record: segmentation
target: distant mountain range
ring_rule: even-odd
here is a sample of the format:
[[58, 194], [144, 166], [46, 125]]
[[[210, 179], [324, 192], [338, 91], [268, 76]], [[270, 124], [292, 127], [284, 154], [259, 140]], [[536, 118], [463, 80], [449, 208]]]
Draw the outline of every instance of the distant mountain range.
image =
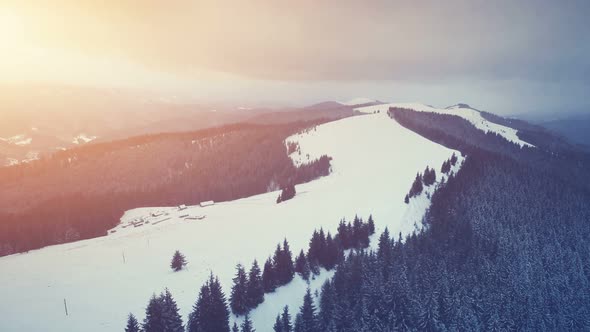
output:
[[156, 98], [149, 98], [117, 90], [71, 87], [38, 86], [34, 88], [21, 89], [17, 86], [3, 86], [0, 93], [0, 116], [3, 120], [0, 124], [0, 166], [5, 166], [29, 162], [62, 150], [93, 142], [103, 142], [141, 135], [168, 132], [184, 132], [241, 122], [261, 124], [271, 124], [318, 119], [336, 119], [352, 114], [352, 106], [334, 102], [328, 102], [302, 108], [266, 108], [200, 103], [185, 103], [175, 100]]

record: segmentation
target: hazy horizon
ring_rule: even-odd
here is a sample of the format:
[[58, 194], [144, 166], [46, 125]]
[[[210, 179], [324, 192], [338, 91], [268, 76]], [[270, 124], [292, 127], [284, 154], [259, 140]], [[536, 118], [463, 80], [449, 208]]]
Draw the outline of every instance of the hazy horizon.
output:
[[419, 5], [393, 1], [315, 3], [311, 1], [283, 4], [270, 1], [238, 2], [200, 1], [121, 1], [100, 3], [68, 0], [27, 2], [7, 0], [0, 4], [0, 45], [3, 56], [0, 62], [0, 82], [7, 84], [47, 84], [85, 86], [152, 92], [155, 96], [207, 102], [240, 102], [271, 106], [300, 106], [328, 100], [343, 101], [359, 96], [388, 101], [415, 101], [442, 106], [462, 102], [499, 114], [515, 114], [536, 111], [567, 110], [588, 111], [590, 103], [585, 97], [590, 85], [587, 75], [590, 70], [590, 32], [585, 18], [590, 8], [586, 1], [574, 1], [563, 4], [549, 1], [494, 2], [450, 1], [443, 5], [429, 0]]

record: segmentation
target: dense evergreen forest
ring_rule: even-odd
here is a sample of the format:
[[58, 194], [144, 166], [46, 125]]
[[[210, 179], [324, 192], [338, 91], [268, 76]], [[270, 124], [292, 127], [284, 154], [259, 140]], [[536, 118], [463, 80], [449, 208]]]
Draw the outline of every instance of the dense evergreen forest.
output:
[[202, 130], [196, 132], [150, 135], [107, 143], [96, 144], [61, 152], [31, 164], [0, 168], [0, 198], [3, 204], [0, 210], [0, 256], [42, 247], [48, 245], [105, 235], [107, 230], [117, 224], [124, 211], [137, 207], [194, 204], [209, 200], [222, 201], [237, 199], [305, 182], [330, 173], [330, 158], [325, 156], [296, 168], [286, 153], [285, 138], [302, 130], [312, 130], [320, 121], [274, 125], [240, 124]]
[[[236, 272], [228, 301], [217, 277], [212, 274], [200, 290], [198, 297], [188, 318], [186, 328], [188, 332], [230, 332], [229, 317], [231, 312], [237, 316], [245, 316], [241, 328], [234, 324], [231, 332], [251, 332], [255, 331], [249, 318], [249, 312], [264, 302], [264, 293], [272, 293], [282, 286], [287, 285], [297, 273], [305, 280], [309, 280], [311, 274], [318, 275], [321, 267], [329, 271], [344, 261], [345, 251], [351, 249], [360, 250], [369, 246], [369, 237], [375, 233], [375, 224], [371, 215], [366, 222], [356, 216], [352, 222], [341, 220], [337, 233], [333, 236], [322, 229], [313, 232], [306, 255], [303, 251], [294, 259], [287, 239], [277, 245], [274, 255], [268, 258], [262, 271], [256, 259], [252, 264], [249, 273], [240, 263], [236, 267]], [[176, 303], [168, 289], [158, 296], [153, 294], [147, 305], [143, 322], [141, 326], [133, 314], [129, 314], [125, 332], [160, 332], [164, 331], [177, 332], [184, 331], [183, 323]], [[307, 316], [298, 315], [293, 323], [289, 311], [289, 307], [285, 307], [277, 319], [275, 330], [291, 332], [292, 328], [301, 329], [308, 325]], [[309, 306], [312, 301], [309, 289], [304, 302], [304, 307]]]
[[[430, 117], [402, 111], [393, 115], [397, 119], [402, 117], [405, 125], [444, 144], [460, 147], [468, 155], [459, 173], [440, 186], [432, 197], [432, 205], [425, 218], [426, 230], [405, 239], [385, 232], [380, 236], [378, 250], [374, 252], [356, 251], [337, 267], [335, 276], [323, 286], [318, 309], [311, 303], [298, 314], [308, 317], [308, 327], [299, 331], [580, 331], [590, 330], [590, 195], [587, 182], [576, 186], [570, 183], [580, 164], [569, 164], [556, 157], [563, 168], [560, 175], [548, 172], [546, 167], [538, 167], [539, 162], [553, 162], [543, 149], [531, 149], [525, 157], [514, 154], [516, 147], [494, 135], [461, 136], [461, 132], [451, 134], [448, 127], [417, 126]], [[451, 116], [445, 116], [443, 123], [457, 121]], [[451, 128], [456, 129], [464, 125], [455, 123]], [[583, 161], [588, 156], [573, 156]]]

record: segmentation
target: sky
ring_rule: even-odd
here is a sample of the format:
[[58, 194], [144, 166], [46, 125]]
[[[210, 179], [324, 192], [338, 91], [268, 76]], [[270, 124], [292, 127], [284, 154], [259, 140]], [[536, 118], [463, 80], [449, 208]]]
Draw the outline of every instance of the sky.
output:
[[590, 102], [587, 97], [590, 85], [590, 1], [503, 0], [493, 1], [464, 0], [460, 1], [268, 1], [102, 0], [0, 0], [0, 82], [16, 83], [40, 82], [134, 89], [198, 100], [242, 101], [257, 103], [299, 105], [328, 100], [345, 100], [357, 97], [367, 97], [387, 101], [417, 101], [442, 106], [462, 102], [499, 113], [513, 113], [560, 108], [590, 109]]

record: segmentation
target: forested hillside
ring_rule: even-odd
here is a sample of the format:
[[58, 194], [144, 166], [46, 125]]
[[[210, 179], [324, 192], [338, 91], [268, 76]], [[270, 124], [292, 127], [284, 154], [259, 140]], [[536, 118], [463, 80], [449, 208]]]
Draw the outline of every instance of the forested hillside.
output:
[[124, 211], [136, 207], [193, 204], [208, 200], [220, 201], [231, 200], [279, 189], [283, 185], [301, 183], [329, 173], [330, 159], [326, 156], [296, 169], [288, 156], [284, 139], [300, 130], [312, 127], [319, 122], [275, 125], [234, 125], [186, 133], [162, 134], [137, 137], [115, 142], [91, 145], [58, 153], [48, 158], [28, 164], [0, 169], [0, 198], [3, 203], [0, 209], [0, 255], [28, 250], [48, 245], [103, 235], [118, 222]]
[[[540, 162], [551, 163], [551, 158], [541, 149], [528, 151], [528, 157], [517, 155], [512, 146], [491, 135], [476, 137], [452, 131], [462, 126], [453, 116], [439, 116], [443, 121], [437, 132], [432, 128], [418, 127], [419, 121], [408, 110], [392, 114], [404, 125], [445, 144], [457, 146], [467, 153], [467, 159], [456, 177], [451, 177], [432, 197], [432, 205], [425, 218], [426, 230], [405, 239], [386, 233], [381, 234], [378, 252], [357, 252], [337, 267], [335, 277], [323, 287], [319, 308], [314, 310], [311, 331], [476, 331], [480, 330], [499, 331], [580, 331], [590, 329], [590, 200], [587, 183], [574, 186], [570, 181], [581, 165], [558, 160], [563, 169], [552, 173], [538, 166]], [[309, 316], [310, 307], [301, 312]], [[585, 160], [586, 156], [578, 156], [578, 160]]]

